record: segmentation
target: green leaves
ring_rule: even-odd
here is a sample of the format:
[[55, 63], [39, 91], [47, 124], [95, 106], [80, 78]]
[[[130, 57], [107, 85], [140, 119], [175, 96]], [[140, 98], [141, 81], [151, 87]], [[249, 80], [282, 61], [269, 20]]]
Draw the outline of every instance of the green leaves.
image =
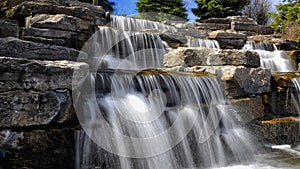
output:
[[[187, 20], [187, 15], [185, 6], [182, 0], [139, 0], [135, 3], [137, 4], [137, 9], [140, 14], [139, 18], [148, 19], [152, 20], [161, 21], [173, 18], [169, 15], [174, 15], [176, 16], [184, 19]], [[158, 14], [157, 16], [153, 16], [152, 19], [150, 16], [146, 17], [145, 14], [145, 13], [149, 13], [147, 12], [157, 12]]]
[[246, 5], [251, 1], [247, 0], [197, 0], [195, 1], [198, 6], [197, 8], [193, 8], [192, 11], [196, 16], [200, 17], [200, 20], [202, 20], [213, 17], [221, 17], [221, 18], [233, 15], [236, 15], [240, 13], [245, 5]]

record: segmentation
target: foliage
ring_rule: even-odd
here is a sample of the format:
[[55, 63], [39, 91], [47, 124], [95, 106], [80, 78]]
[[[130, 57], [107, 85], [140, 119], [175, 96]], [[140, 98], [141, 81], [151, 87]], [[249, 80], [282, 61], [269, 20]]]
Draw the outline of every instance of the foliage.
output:
[[7, 0], [0, 0], [0, 18], [3, 18], [4, 14], [4, 13], [7, 9]]
[[92, 3], [96, 3], [100, 6], [101, 6], [106, 10], [112, 13], [114, 10], [113, 6], [116, 4], [113, 2], [108, 1], [110, 0], [80, 0], [80, 1]]
[[[187, 20], [187, 11], [184, 4], [182, 0], [138, 0], [136, 3], [138, 12], [140, 13], [139, 17], [141, 18], [155, 20], [162, 21], [168, 19], [172, 19], [171, 15], [179, 17], [184, 19]], [[150, 16], [146, 13], [159, 13], [155, 16]]]
[[240, 14], [242, 10], [246, 5], [250, 3], [250, 0], [197, 0], [195, 1], [198, 6], [197, 8], [193, 8], [192, 11], [196, 16], [200, 17], [200, 20], [202, 20], [213, 17], [217, 17], [221, 18], [229, 16], [236, 15]]
[[292, 39], [294, 40], [299, 39], [300, 41], [300, 29], [299, 31], [300, 27], [299, 28], [300, 22], [300, 1], [298, 0], [286, 0], [288, 1], [282, 1], [287, 3], [281, 4], [280, 4], [276, 6], [277, 12], [270, 13], [271, 18], [272, 16], [273, 21], [271, 25], [274, 29], [277, 32], [281, 32], [285, 38]]
[[258, 24], [263, 25], [267, 24], [270, 19], [269, 15], [267, 14], [269, 13], [271, 9], [271, 5], [272, 5], [270, 0], [251, 0], [251, 2], [246, 6], [245, 7], [243, 11], [243, 15], [245, 15], [249, 17], [254, 19]]

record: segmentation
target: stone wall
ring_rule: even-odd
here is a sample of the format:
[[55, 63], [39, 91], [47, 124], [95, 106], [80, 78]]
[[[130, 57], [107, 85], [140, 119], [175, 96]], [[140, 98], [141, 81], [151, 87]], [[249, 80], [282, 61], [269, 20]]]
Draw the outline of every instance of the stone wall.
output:
[[6, 154], [5, 158], [0, 158], [0, 166], [7, 168], [67, 168], [65, 169], [75, 168], [75, 139], [74, 132], [79, 126], [75, 112], [72, 103], [72, 90], [81, 84], [72, 84], [74, 70], [75, 72], [80, 70], [79, 79], [84, 79], [88, 73], [89, 64], [81, 62], [75, 62], [79, 54], [83, 57], [88, 55], [80, 51], [84, 44], [98, 27], [106, 24], [110, 20], [109, 15], [100, 7], [74, 1], [69, 4], [64, 3], [61, 1], [37, 0], [31, 1], [20, 0], [7, 2], [7, 10], [5, 13], [6, 18], [0, 20], [0, 130], [9, 131], [9, 143], [4, 144], [1, 142], [0, 147]]

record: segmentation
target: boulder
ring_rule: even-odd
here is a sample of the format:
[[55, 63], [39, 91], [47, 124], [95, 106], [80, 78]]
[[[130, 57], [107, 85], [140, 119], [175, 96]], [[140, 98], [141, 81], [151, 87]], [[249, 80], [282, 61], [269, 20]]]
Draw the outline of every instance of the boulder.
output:
[[248, 31], [257, 32], [259, 28], [259, 26], [255, 23], [249, 22], [235, 21], [231, 23], [231, 26], [232, 30], [239, 31]]
[[249, 16], [230, 16], [226, 18], [231, 20], [231, 22], [235, 22], [235, 21], [239, 22], [248, 23], [257, 24], [257, 22], [253, 20], [254, 19], [247, 17]]
[[261, 96], [255, 96], [257, 97], [249, 98], [244, 98], [232, 99], [231, 102], [234, 107], [237, 111], [236, 117], [237, 115], [237, 120], [242, 123], [249, 123], [253, 121], [261, 118], [265, 116], [264, 109], [265, 108], [263, 102], [263, 101]]
[[[34, 126], [45, 125], [53, 123], [62, 123], [71, 119], [74, 113], [72, 110], [70, 93], [72, 89], [75, 89], [80, 86], [83, 79], [87, 76], [88, 70], [88, 65], [85, 63], [81, 63], [65, 61], [39, 61], [16, 58], [0, 57], [0, 118], [0, 128], [7, 128], [29, 126]], [[76, 76], [73, 76], [74, 71], [77, 71]], [[73, 79], [76, 83], [72, 84]]]
[[83, 20], [79, 18], [71, 16], [64, 14], [49, 15], [47, 14], [38, 14], [32, 17], [28, 17], [28, 23], [27, 27], [45, 28], [48, 29], [55, 29], [68, 31], [81, 32], [89, 29], [90, 27], [90, 22], [88, 21]]
[[232, 19], [228, 17], [229, 18], [211, 18], [204, 20], [201, 21], [204, 23], [217, 23], [226, 24], [230, 25], [232, 20]]
[[0, 19], [0, 38], [5, 37], [19, 37], [19, 29], [18, 22], [14, 20], [8, 20]]
[[196, 23], [195, 29], [196, 27], [196, 29], [209, 30], [225, 30], [230, 29], [230, 24], [216, 23]]
[[187, 38], [184, 36], [182, 36], [177, 34], [167, 33], [163, 33], [159, 35], [162, 40], [167, 42], [170, 47], [175, 48], [186, 45], [187, 41]]
[[[77, 84], [79, 87], [80, 83], [79, 82], [87, 76], [89, 67], [86, 63], [67, 61], [47, 61], [29, 60], [20, 58], [0, 57], [0, 92], [19, 90], [49, 91], [60, 89], [65, 89], [72, 90], [72, 79], [79, 83]], [[73, 77], [74, 71], [77, 71], [77, 76]]]
[[[81, 52], [77, 50], [70, 48], [63, 47], [59, 46], [55, 46], [38, 43], [27, 41], [22, 40], [14, 38], [0, 38], [0, 56], [5, 56], [19, 58], [35, 59], [44, 60], [68, 60], [75, 61]], [[85, 54], [81, 55], [87, 57], [87, 55]]]
[[[90, 9], [86, 7], [82, 6], [73, 6], [69, 7], [65, 6], [60, 6], [47, 2], [38, 2], [26, 1], [24, 2], [19, 4], [13, 7], [5, 13], [8, 18], [17, 18], [25, 16], [29, 16], [39, 14], [53, 14], [51, 15], [60, 14], [64, 14], [69, 15], [80, 18], [86, 20], [92, 21], [93, 20], [95, 15], [93, 11]], [[100, 12], [104, 14], [105, 13], [103, 9], [99, 9], [99, 13]]]
[[79, 49], [81, 50], [83, 46], [88, 39], [88, 36], [83, 33], [77, 32], [68, 31], [53, 29], [49, 29], [29, 28], [24, 28], [23, 30], [23, 34], [22, 38], [25, 40], [33, 41], [35, 42], [39, 42], [51, 45], [56, 45], [69, 47]]
[[289, 117], [287, 118], [278, 118], [267, 120], [265, 120], [255, 124], [251, 124], [250, 128], [251, 128], [253, 133], [256, 135], [258, 140], [264, 143], [271, 144], [280, 144], [278, 145], [285, 144], [292, 144], [296, 143], [300, 141], [300, 119], [298, 118]]
[[242, 49], [245, 44], [245, 40], [241, 39], [217, 39], [218, 42], [221, 49]]
[[218, 66], [231, 65], [251, 67], [259, 67], [260, 65], [259, 55], [255, 52], [244, 50], [222, 50], [209, 48], [197, 47], [189, 47], [187, 48], [179, 48], [170, 52], [165, 55], [164, 62], [164, 67], [169, 68], [179, 66], [189, 67], [198, 66]]
[[211, 39], [239, 39], [246, 40], [247, 38], [247, 36], [246, 35], [241, 33], [231, 32], [222, 31], [218, 30], [220, 31], [214, 31], [208, 34], [210, 35], [208, 37]]
[[253, 96], [267, 92], [269, 92], [271, 88], [271, 72], [269, 69], [259, 68], [246, 68], [242, 66], [220, 66], [216, 67], [204, 66], [195, 66], [193, 67], [185, 68], [184, 71], [189, 72], [205, 72], [217, 75], [217, 77], [221, 79], [222, 83], [220, 84], [224, 86], [225, 93], [228, 98], [238, 98], [248, 96]]
[[64, 122], [70, 118], [68, 117], [72, 117], [70, 110], [71, 106], [71, 100], [69, 91], [65, 90], [51, 91], [45, 91], [41, 92], [35, 91], [28, 91], [17, 90], [11, 91], [1, 92], [0, 99], [0, 128], [7, 128], [18, 127], [31, 126], [46, 125], [55, 122]]

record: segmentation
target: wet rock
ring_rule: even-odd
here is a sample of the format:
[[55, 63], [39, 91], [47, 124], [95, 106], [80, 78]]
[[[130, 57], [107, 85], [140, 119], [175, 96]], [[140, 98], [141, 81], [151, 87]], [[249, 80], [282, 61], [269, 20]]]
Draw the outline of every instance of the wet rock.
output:
[[220, 46], [220, 48], [225, 49], [243, 49], [241, 48], [245, 45], [245, 41], [242, 39], [217, 39], [218, 42]]
[[62, 113], [61, 117], [67, 116], [70, 117], [73, 115], [69, 115], [71, 106], [70, 95], [69, 91], [65, 90], [47, 92], [47, 91], [40, 92], [32, 91], [23, 91], [18, 90], [12, 91], [1, 92], [0, 99], [0, 127], [3, 128], [19, 127], [30, 126], [44, 125], [49, 124], [52, 122], [65, 122], [65, 120], [69, 120], [69, 118], [65, 118], [61, 119], [57, 118], [61, 112]]
[[243, 123], [248, 123], [258, 119], [264, 117], [264, 107], [263, 103], [262, 98], [261, 96], [255, 96], [257, 97], [250, 98], [246, 98], [232, 99], [231, 102], [232, 104], [236, 109], [238, 111], [236, 116], [237, 116], [238, 121], [242, 122]]
[[300, 141], [300, 119], [298, 118], [278, 118], [276, 119], [266, 120], [261, 122], [257, 124], [252, 124], [251, 127], [253, 131], [259, 140], [265, 143], [272, 144], [292, 144], [296, 143]]
[[[36, 59], [43, 60], [68, 60], [75, 61], [81, 52], [75, 49], [58, 46], [54, 46], [38, 43], [27, 41], [22, 40], [14, 38], [0, 38], [0, 56], [4, 56], [20, 58]], [[87, 57], [88, 56], [84, 54], [81, 56], [85, 56]]]
[[75, 168], [75, 141], [74, 130], [70, 129], [52, 129], [48, 130], [37, 130], [22, 132], [23, 138], [18, 140], [18, 148], [8, 148], [4, 149], [6, 153], [6, 157], [2, 161], [5, 168], [17, 169], [24, 168], [39, 168], [52, 169], [54, 168], [67, 169]]
[[0, 19], [0, 37], [18, 37], [19, 35], [19, 27], [17, 21], [13, 20], [8, 20]]
[[198, 47], [190, 47], [186, 48], [179, 48], [170, 52], [165, 55], [164, 62], [164, 67], [169, 68], [179, 66], [189, 67], [198, 66], [217, 66], [232, 65], [241, 66], [258, 67], [260, 66], [260, 62], [258, 54], [254, 52], [243, 50], [223, 50], [206, 48]]
[[248, 37], [248, 41], [263, 42], [272, 43], [270, 44], [275, 44], [278, 50], [300, 50], [300, 44], [295, 41], [285, 39], [276, 37], [275, 35], [256, 35], [254, 36], [250, 36]]
[[[73, 88], [80, 85], [81, 80], [85, 79], [85, 78], [88, 73], [88, 65], [85, 63], [66, 61], [44, 61], [30, 60], [18, 58], [0, 57], [0, 92], [19, 90], [49, 91], [59, 89], [72, 89], [72, 80], [76, 81], [79, 84], [74, 84]], [[74, 71], [77, 71], [77, 76], [73, 76]]]
[[78, 32], [81, 32], [90, 28], [90, 22], [88, 21], [83, 20], [79, 18], [71, 16], [64, 14], [51, 15], [45, 14], [38, 14], [36, 15], [28, 18], [28, 23], [29, 23], [28, 27], [44, 28], [49, 29], [54, 29]]
[[160, 34], [160, 38], [164, 41], [166, 41], [170, 47], [175, 48], [182, 46], [184, 46], [187, 42], [187, 38], [184, 36], [179, 35], [175, 34], [167, 33], [162, 33], [164, 34]]

